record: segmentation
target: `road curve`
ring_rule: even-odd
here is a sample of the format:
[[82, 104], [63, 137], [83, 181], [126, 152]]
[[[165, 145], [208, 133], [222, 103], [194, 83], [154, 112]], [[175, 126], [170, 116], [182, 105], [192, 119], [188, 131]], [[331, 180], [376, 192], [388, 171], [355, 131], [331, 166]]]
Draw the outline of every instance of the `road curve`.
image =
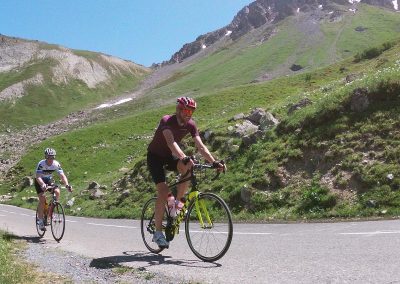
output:
[[[170, 248], [159, 255], [149, 253], [141, 240], [140, 229], [140, 220], [83, 218], [67, 216], [66, 234], [60, 243], [55, 242], [48, 231], [44, 237], [43, 245], [93, 258], [93, 261], [111, 260], [120, 264], [143, 269], [155, 273], [159, 272], [188, 281], [208, 283], [400, 283], [400, 220], [332, 223], [269, 224], [234, 224], [234, 234], [231, 248], [223, 258], [215, 263], [205, 263], [196, 258], [190, 250], [182, 233], [171, 243]], [[0, 229], [28, 239], [37, 237], [34, 221], [35, 213], [31, 210], [0, 204]]]

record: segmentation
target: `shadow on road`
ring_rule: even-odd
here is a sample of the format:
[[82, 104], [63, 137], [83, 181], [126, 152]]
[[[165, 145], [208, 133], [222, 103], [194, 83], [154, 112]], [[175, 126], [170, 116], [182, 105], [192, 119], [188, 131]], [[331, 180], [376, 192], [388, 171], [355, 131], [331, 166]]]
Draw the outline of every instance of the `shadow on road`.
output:
[[123, 263], [134, 262], [146, 262], [149, 264], [146, 266], [142, 266], [141, 268], [149, 267], [155, 265], [165, 264], [169, 264], [181, 266], [193, 267], [212, 268], [220, 267], [222, 264], [205, 262], [198, 260], [193, 260], [173, 259], [169, 256], [164, 256], [159, 254], [155, 254], [147, 252], [141, 252], [127, 251], [122, 253], [124, 255], [111, 256], [93, 259], [90, 264], [90, 267], [95, 267], [100, 269], [104, 269], [118, 267]]
[[11, 234], [7, 237], [10, 239], [20, 240], [24, 240], [28, 242], [29, 243], [35, 243], [39, 244], [46, 243], [46, 240], [41, 238], [38, 236], [31, 236], [33, 235], [27, 236], [19, 236], [11, 235]]

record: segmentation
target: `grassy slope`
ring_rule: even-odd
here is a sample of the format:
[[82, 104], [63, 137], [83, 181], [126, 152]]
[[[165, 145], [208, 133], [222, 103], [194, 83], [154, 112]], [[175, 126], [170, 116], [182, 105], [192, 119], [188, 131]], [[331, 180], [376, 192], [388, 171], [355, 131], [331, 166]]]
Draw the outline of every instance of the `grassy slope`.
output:
[[[153, 97], [173, 97], [177, 94], [183, 94], [194, 95], [198, 93], [209, 93], [216, 89], [245, 84], [250, 82], [262, 74], [270, 73], [284, 65], [287, 70], [292, 63], [300, 64], [309, 70], [311, 65], [316, 68], [330, 64], [368, 48], [373, 43], [377, 44], [394, 38], [399, 33], [400, 19], [397, 13], [361, 4], [359, 11], [354, 15], [349, 12], [345, 13], [344, 19], [339, 22], [323, 22], [321, 29], [321, 38], [314, 39], [303, 29], [299, 28], [297, 24], [304, 17], [297, 18], [291, 17], [279, 24], [277, 28], [279, 32], [262, 44], [254, 44], [243, 49], [238, 47], [242, 47], [244, 41], [251, 41], [247, 38], [244, 38], [186, 68], [152, 91]], [[353, 29], [360, 26], [368, 28], [363, 33], [357, 32]]]
[[[219, 191], [232, 208], [237, 218], [252, 218], [265, 219], [271, 216], [278, 218], [296, 218], [302, 215], [313, 217], [349, 216], [377, 214], [376, 208], [364, 208], [365, 202], [362, 195], [353, 194], [350, 201], [339, 195], [331, 194], [320, 182], [319, 176], [328, 171], [309, 164], [304, 158], [315, 158], [330, 152], [339, 159], [334, 162], [342, 162], [343, 167], [334, 168], [337, 181], [346, 187], [345, 181], [340, 181], [340, 174], [351, 171], [361, 174], [361, 182], [368, 193], [375, 187], [374, 180], [385, 181], [382, 175], [390, 170], [395, 174], [400, 173], [399, 168], [392, 162], [400, 154], [396, 143], [397, 131], [391, 139], [378, 133], [380, 128], [389, 130], [399, 123], [397, 98], [393, 103], [374, 104], [366, 113], [356, 114], [345, 111], [338, 117], [339, 110], [355, 87], [367, 87], [372, 90], [378, 88], [381, 80], [394, 83], [393, 88], [398, 88], [400, 44], [377, 58], [354, 63], [350, 59], [309, 74], [312, 80], [306, 80], [306, 75], [300, 75], [259, 84], [251, 84], [224, 90], [199, 98], [200, 109], [196, 113], [197, 122], [202, 130], [211, 128], [217, 136], [209, 145], [214, 153], [228, 159], [230, 171], [220, 180], [213, 184], [213, 189]], [[151, 111], [143, 112], [56, 137], [32, 147], [31, 151], [23, 158], [16, 169], [18, 176], [31, 175], [44, 147], [53, 146], [60, 152], [59, 158], [76, 188], [76, 207], [82, 208], [74, 214], [113, 217], [138, 217], [144, 199], [154, 194], [144, 163], [145, 148], [162, 114], [173, 112], [173, 106]], [[226, 144], [230, 137], [226, 127], [234, 124], [227, 121], [238, 112], [248, 112], [255, 107], [263, 107], [272, 112], [282, 121], [278, 131], [269, 132], [262, 141], [247, 149], [242, 149], [237, 153], [226, 152]], [[370, 130], [381, 147], [390, 147], [391, 151], [382, 153], [377, 150], [360, 148], [358, 153], [351, 152], [357, 140]], [[296, 182], [282, 188], [272, 188], [271, 182], [279, 167], [287, 168]], [[95, 202], [89, 199], [89, 193], [85, 190], [92, 179], [106, 186], [107, 198]], [[374, 150], [379, 159], [388, 162], [388, 169], [379, 163], [362, 170], [360, 153]], [[305, 96], [309, 97], [315, 104], [291, 116], [287, 115], [287, 106]], [[343, 85], [342, 80], [345, 74], [362, 72], [373, 74], [347, 86]], [[12, 204], [34, 208], [34, 204], [27, 204], [21, 197], [34, 195], [33, 188], [20, 192], [16, 183], [17, 197]], [[254, 194], [249, 204], [241, 202], [240, 190], [246, 184]], [[376, 73], [377, 67], [381, 69], [394, 64], [398, 67], [391, 73]], [[120, 196], [123, 189], [130, 189], [130, 196], [124, 199]], [[123, 166], [134, 170], [125, 175], [120, 170]], [[124, 185], [113, 186], [123, 177], [127, 178]], [[315, 203], [308, 204], [309, 196], [317, 196]], [[350, 188], [344, 188], [342, 193], [353, 192]], [[315, 157], [310, 156], [310, 149], [315, 149]], [[299, 166], [295, 169], [290, 169], [290, 164]], [[338, 146], [340, 140], [349, 142]], [[293, 131], [298, 128], [303, 130], [299, 133]], [[241, 142], [233, 138], [233, 144]], [[327, 159], [320, 162], [329, 164]], [[393, 184], [399, 183], [396, 177]], [[343, 72], [343, 65], [347, 71]]]
[[[213, 189], [220, 192], [232, 208], [237, 218], [255, 218], [264, 219], [268, 216], [279, 218], [295, 218], [300, 215], [319, 216], [356, 216], [359, 209], [364, 215], [377, 214], [376, 208], [364, 208], [365, 201], [361, 195], [353, 194], [349, 204], [342, 195], [351, 189], [346, 189], [346, 180], [340, 180], [344, 171], [358, 170], [365, 180], [360, 180], [368, 191], [374, 187], [370, 181], [378, 178], [378, 173], [386, 170], [379, 168], [369, 168], [365, 172], [356, 167], [361, 158], [349, 152], [362, 129], [378, 129], [382, 119], [364, 123], [365, 117], [360, 115], [357, 121], [357, 129], [351, 127], [357, 116], [350, 114], [340, 119], [331, 116], [332, 123], [325, 125], [324, 106], [331, 105], [333, 110], [342, 103], [351, 90], [335, 93], [336, 88], [341, 90], [341, 81], [347, 74], [364, 72], [374, 74], [377, 70], [394, 64], [398, 58], [400, 48], [398, 44], [379, 58], [355, 63], [350, 59], [313, 72], [257, 84], [249, 84], [207, 92], [198, 99], [200, 107], [195, 117], [201, 129], [211, 128], [217, 136], [209, 145], [214, 153], [229, 160], [229, 173], [214, 184]], [[123, 118], [52, 138], [32, 148], [15, 169], [16, 179], [12, 181], [18, 198], [13, 199], [13, 204], [34, 208], [36, 204], [27, 204], [21, 197], [35, 195], [33, 188], [19, 192], [18, 185], [20, 178], [25, 175], [31, 175], [44, 147], [51, 146], [57, 148], [61, 161], [77, 191], [75, 214], [84, 215], [118, 217], [138, 217], [144, 199], [154, 194], [153, 186], [149, 181], [143, 160], [146, 146], [162, 114], [173, 112], [172, 99], [176, 93], [171, 98], [170, 106], [152, 110], [153, 97], [141, 99], [135, 104], [121, 105], [119, 110], [131, 113]], [[270, 132], [263, 140], [249, 149], [242, 149], [237, 153], [225, 152], [227, 140], [231, 139], [226, 127], [233, 124], [227, 121], [234, 115], [241, 112], [248, 113], [253, 107], [263, 107], [270, 111], [282, 121], [279, 131]], [[329, 150], [345, 161], [344, 168], [335, 168], [337, 182], [345, 187], [342, 193], [333, 197], [320, 183], [319, 174], [326, 174], [326, 169], [320, 173], [318, 168], [312, 168], [301, 157], [310, 157], [309, 148], [319, 149], [321, 143], [326, 146], [317, 155], [325, 154]], [[300, 177], [296, 186], [292, 184], [284, 188], [273, 188], [272, 192], [267, 190], [279, 167], [287, 167], [292, 162], [299, 165], [297, 169], [290, 169], [294, 178]], [[91, 202], [85, 189], [92, 179], [107, 186], [105, 199]], [[287, 116], [288, 105], [297, 101], [308, 95], [313, 102], [321, 102], [291, 116]], [[379, 117], [388, 118], [387, 129], [399, 122], [393, 108], [386, 112], [371, 108], [367, 116], [375, 113]], [[375, 136], [382, 145], [394, 148], [383, 157], [396, 157], [398, 149], [393, 140]], [[240, 201], [240, 189], [245, 183], [252, 190], [253, 196], [249, 205]], [[299, 136], [292, 131], [303, 126], [304, 121], [313, 123], [322, 117], [323, 124], [315, 124], [313, 129], [306, 129]], [[377, 83], [370, 83], [372, 76], [359, 83], [373, 89]], [[130, 189], [130, 196], [124, 199], [120, 196], [123, 189]], [[316, 196], [316, 204], [307, 204], [307, 200], [312, 199], [307, 195]], [[133, 172], [124, 175], [120, 168], [133, 168]], [[337, 149], [336, 143], [343, 140], [350, 142]], [[10, 188], [10, 184], [3, 184], [0, 188], [4, 193]], [[112, 186], [122, 179], [125, 185]], [[326, 204], [319, 204], [317, 200], [326, 200]], [[390, 80], [395, 82], [398, 72]], [[185, 86], [189, 91], [193, 82]], [[212, 56], [223, 56], [224, 51]], [[225, 72], [237, 72], [227, 68]], [[212, 62], [204, 61], [205, 67]], [[233, 137], [233, 143], [240, 143]], [[352, 137], [352, 132], [359, 133]], [[184, 81], [185, 75], [179, 78]], [[390, 161], [390, 167], [395, 167]]]
[[25, 262], [18, 254], [18, 250], [23, 249], [23, 244], [16, 238], [8, 233], [0, 231], [0, 283], [6, 284], [19, 283], [33, 283], [31, 284], [50, 282], [58, 281], [64, 283], [70, 281], [63, 277], [52, 275], [43, 271], [39, 271], [36, 266]]
[[[102, 84], [95, 89], [90, 89], [82, 82], [78, 80], [74, 80], [65, 85], [56, 85], [52, 83], [52, 77], [51, 68], [57, 64], [54, 60], [47, 59], [35, 62], [17, 72], [13, 71], [0, 74], [0, 90], [1, 90], [15, 83], [31, 78], [39, 73], [43, 74], [45, 83], [39, 86], [31, 86], [27, 88], [27, 94], [23, 97], [14, 103], [8, 102], [1, 102], [0, 107], [0, 133], [7, 128], [13, 127], [20, 128], [35, 124], [44, 124], [63, 117], [72, 112], [78, 111], [90, 106], [94, 106], [107, 99], [134, 89], [146, 74], [145, 70], [141, 70], [138, 68], [136, 76], [126, 72], [114, 76], [111, 82], [106, 84]], [[96, 61], [100, 64], [109, 69], [108, 65], [100, 59], [98, 54], [90, 52], [76, 51], [77, 54], [91, 60]], [[43, 47], [50, 48], [55, 48], [44, 45]]]

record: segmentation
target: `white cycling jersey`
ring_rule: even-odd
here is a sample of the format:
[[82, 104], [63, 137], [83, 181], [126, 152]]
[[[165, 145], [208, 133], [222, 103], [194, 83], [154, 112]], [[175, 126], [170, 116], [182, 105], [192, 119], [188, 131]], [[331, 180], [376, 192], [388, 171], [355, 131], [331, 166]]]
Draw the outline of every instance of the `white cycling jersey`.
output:
[[38, 164], [36, 170], [36, 178], [40, 177], [44, 179], [48, 180], [52, 178], [52, 175], [55, 170], [58, 174], [62, 174], [63, 172], [63, 170], [59, 162], [55, 160], [53, 160], [51, 165], [46, 164], [46, 160], [41, 160]]

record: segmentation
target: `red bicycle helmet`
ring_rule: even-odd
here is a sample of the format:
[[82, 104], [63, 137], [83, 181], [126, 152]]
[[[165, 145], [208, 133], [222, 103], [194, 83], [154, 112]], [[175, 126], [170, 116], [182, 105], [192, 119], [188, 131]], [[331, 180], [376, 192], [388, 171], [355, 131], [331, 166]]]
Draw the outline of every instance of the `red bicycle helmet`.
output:
[[195, 100], [193, 98], [187, 97], [181, 97], [177, 99], [177, 104], [186, 107], [194, 109], [196, 109], [197, 105]]

